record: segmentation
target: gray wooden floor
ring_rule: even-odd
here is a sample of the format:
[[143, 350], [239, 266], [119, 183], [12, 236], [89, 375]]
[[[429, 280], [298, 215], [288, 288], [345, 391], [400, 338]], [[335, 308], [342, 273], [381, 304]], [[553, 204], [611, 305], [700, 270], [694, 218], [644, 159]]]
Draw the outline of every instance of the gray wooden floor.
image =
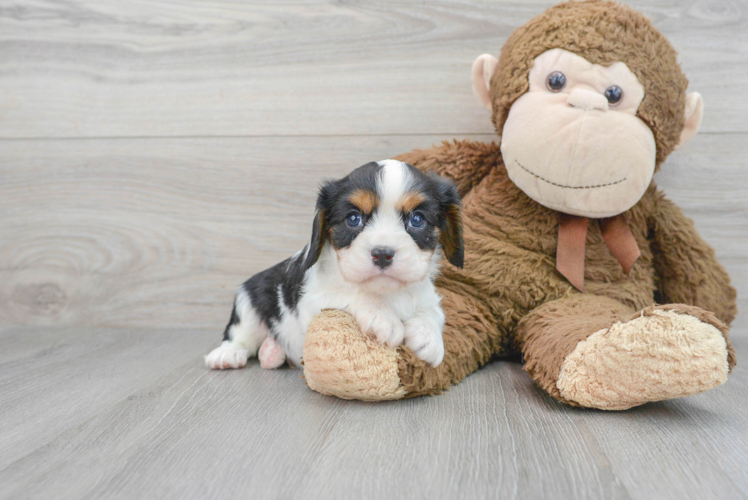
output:
[[738, 367], [725, 386], [699, 396], [612, 414], [560, 406], [539, 392], [516, 364], [495, 361], [443, 396], [380, 404], [341, 401], [309, 391], [295, 370], [262, 371], [255, 363], [240, 371], [220, 373], [204, 370], [200, 356], [218, 343], [235, 287], [250, 275], [297, 251], [308, 239], [317, 182], [323, 177], [338, 176], [361, 164], [456, 137], [496, 141], [489, 117], [472, 95], [469, 76], [472, 59], [484, 52], [497, 54], [510, 32], [555, 1], [539, 0], [349, 1], [296, 0], [285, 2], [169, 0], [0, 0], [0, 498], [678, 498], [748, 498], [748, 360], [748, 92], [748, 4], [740, 0], [633, 0], [676, 46], [691, 87], [705, 97], [705, 116], [700, 134], [669, 158], [655, 179], [693, 220], [731, 274], [741, 310], [732, 333], [738, 352]]
[[[9, 327], [0, 331], [0, 498], [195, 498], [528, 498], [735, 499], [748, 497], [746, 450], [748, 446], [748, 367], [740, 363], [726, 385], [699, 396], [647, 405], [624, 413], [571, 409], [548, 398], [532, 384], [517, 363], [493, 362], [444, 395], [377, 404], [341, 400], [317, 394], [306, 387], [298, 370], [265, 371], [254, 361], [244, 370], [217, 372], [204, 369], [199, 355], [214, 345], [215, 331], [176, 330]], [[738, 355], [748, 355], [748, 340], [742, 335], [737, 342]]]

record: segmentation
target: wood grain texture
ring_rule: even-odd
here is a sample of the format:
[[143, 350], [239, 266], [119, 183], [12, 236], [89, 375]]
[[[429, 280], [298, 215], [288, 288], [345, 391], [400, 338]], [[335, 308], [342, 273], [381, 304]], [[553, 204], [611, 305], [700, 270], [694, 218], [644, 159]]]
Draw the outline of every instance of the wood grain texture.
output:
[[[227, 320], [234, 291], [243, 280], [294, 253], [309, 240], [317, 184], [324, 176], [340, 176], [358, 165], [419, 147], [429, 147], [440, 139], [430, 136], [367, 136], [345, 138], [267, 138], [4, 141], [0, 156], [0, 214], [0, 268], [0, 324], [35, 324], [88, 326], [197, 327], [220, 329]], [[657, 178], [664, 190], [684, 208], [730, 272], [740, 293], [740, 310], [748, 310], [748, 169], [748, 134], [701, 135], [667, 161]], [[486, 135], [473, 138], [490, 142], [494, 137]]]
[[[327, 398], [306, 388], [298, 370], [263, 371], [255, 360], [243, 370], [219, 372], [205, 370], [199, 357], [213, 344], [214, 332], [202, 330], [85, 329], [69, 330], [33, 327], [0, 329], [0, 342], [28, 345], [58, 340], [54, 348], [31, 350], [0, 359], [0, 498], [160, 498], [164, 499], [253, 498], [495, 498], [624, 499], [745, 498], [748, 436], [748, 369], [740, 363], [725, 385], [698, 396], [648, 405], [622, 413], [571, 409], [552, 400], [535, 387], [517, 363], [493, 362], [441, 396], [375, 404]], [[741, 334], [736, 343], [739, 357], [748, 353], [748, 338]]]
[[[0, 448], [4, 450], [0, 458], [0, 469], [7, 467], [12, 456], [22, 456], [30, 449], [44, 446], [66, 429], [84, 422], [122, 400], [130, 401], [133, 391], [174, 370], [195, 357], [195, 345], [181, 341], [181, 330], [169, 330], [156, 334], [148, 329], [116, 330], [48, 329], [3, 331], [0, 335], [4, 352], [0, 360], [0, 436]], [[205, 334], [202, 339], [204, 350], [216, 343]]]
[[[89, 137], [416, 134], [473, 134], [493, 131], [471, 93], [469, 74], [472, 60], [482, 52], [497, 54], [510, 32], [556, 1], [496, 1], [482, 0], [403, 2], [398, 0], [337, 2], [299, 1], [277, 3], [233, 1], [214, 2], [154, 0], [100, 1], [3, 0], [0, 10], [0, 137]], [[705, 132], [747, 132], [748, 94], [743, 91], [748, 74], [748, 5], [740, 0], [637, 0], [630, 3], [648, 15], [681, 53], [682, 65], [694, 89], [703, 93], [707, 110], [703, 125]]]

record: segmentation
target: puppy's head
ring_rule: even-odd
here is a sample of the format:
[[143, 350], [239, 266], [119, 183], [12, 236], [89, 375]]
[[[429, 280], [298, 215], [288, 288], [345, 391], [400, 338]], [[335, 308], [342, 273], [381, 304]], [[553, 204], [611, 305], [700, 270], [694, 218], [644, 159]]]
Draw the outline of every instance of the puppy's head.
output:
[[306, 262], [307, 268], [316, 262], [326, 243], [335, 251], [342, 275], [347, 281], [361, 284], [374, 291], [383, 292], [396, 290], [409, 283], [421, 281], [436, 272], [441, 251], [454, 266], [463, 267], [463, 245], [459, 195], [452, 183], [435, 175], [426, 175], [409, 164], [393, 160], [367, 163], [341, 180], [328, 182], [320, 190], [311, 243]]

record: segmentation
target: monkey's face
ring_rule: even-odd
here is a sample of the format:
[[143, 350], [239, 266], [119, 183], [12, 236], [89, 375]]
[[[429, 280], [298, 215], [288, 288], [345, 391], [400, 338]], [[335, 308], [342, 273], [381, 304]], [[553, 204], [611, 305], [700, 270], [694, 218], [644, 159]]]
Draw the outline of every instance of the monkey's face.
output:
[[529, 91], [513, 102], [503, 129], [501, 151], [509, 175], [513, 182], [532, 199], [545, 206], [569, 214], [591, 217], [608, 217], [624, 212], [638, 202], [650, 183], [655, 169], [656, 147], [652, 130], [635, 114], [644, 96], [644, 87], [622, 61], [606, 67], [590, 63], [583, 57], [561, 49], [551, 49], [537, 57], [529, 74]]

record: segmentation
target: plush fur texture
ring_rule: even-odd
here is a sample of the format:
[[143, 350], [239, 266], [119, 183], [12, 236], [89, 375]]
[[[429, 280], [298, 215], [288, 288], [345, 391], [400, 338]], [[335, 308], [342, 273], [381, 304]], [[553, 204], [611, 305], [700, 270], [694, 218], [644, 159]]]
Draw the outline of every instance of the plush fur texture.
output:
[[[374, 340], [367, 336], [362, 336], [354, 318], [346, 312], [338, 310], [326, 310], [314, 319], [314, 330], [316, 334], [304, 340], [305, 364], [304, 377], [309, 387], [323, 394], [334, 395], [347, 399], [372, 400], [384, 400], [399, 399], [405, 396], [405, 389], [400, 383], [398, 373], [397, 354], [394, 348], [378, 348]], [[357, 360], [366, 360], [366, 364], [359, 364]]]
[[[362, 339], [343, 318], [317, 317], [308, 327], [305, 371], [320, 372], [317, 360], [330, 360], [322, 339], [339, 325], [349, 343], [346, 352], [336, 351], [336, 366], [346, 368], [312, 387], [327, 394], [355, 398], [364, 393], [387, 399], [440, 393], [494, 358], [524, 358], [526, 371], [550, 396], [571, 405], [620, 410], [650, 401], [690, 394], [719, 385], [736, 361], [726, 330], [736, 313], [736, 293], [724, 268], [717, 262], [713, 249], [700, 237], [691, 221], [651, 183], [638, 202], [623, 214], [642, 254], [627, 276], [606, 245], [597, 222], [588, 224], [583, 294], [555, 269], [558, 238], [558, 213], [532, 200], [509, 179], [498, 145], [456, 140], [432, 149], [407, 153], [397, 158], [425, 171], [433, 171], [453, 179], [463, 199], [464, 269], [446, 265], [436, 283], [446, 317], [444, 332], [445, 358], [439, 367], [428, 366], [406, 348], [400, 347], [395, 358], [381, 355], [382, 348], [361, 346]], [[500, 134], [511, 104], [528, 89], [528, 72], [534, 58], [547, 49], [562, 48], [581, 55], [597, 65], [625, 61], [643, 85], [646, 94], [637, 114], [655, 133], [658, 166], [678, 143], [684, 122], [686, 80], [678, 67], [675, 51], [641, 14], [611, 1], [558, 4], [516, 31], [504, 47], [490, 90], [496, 127]], [[391, 378], [384, 384], [359, 374], [389, 372], [396, 363], [399, 383], [394, 390]], [[636, 355], [623, 356], [627, 349]]]

